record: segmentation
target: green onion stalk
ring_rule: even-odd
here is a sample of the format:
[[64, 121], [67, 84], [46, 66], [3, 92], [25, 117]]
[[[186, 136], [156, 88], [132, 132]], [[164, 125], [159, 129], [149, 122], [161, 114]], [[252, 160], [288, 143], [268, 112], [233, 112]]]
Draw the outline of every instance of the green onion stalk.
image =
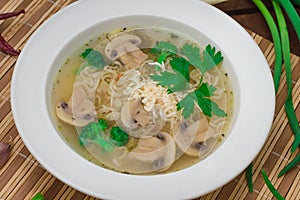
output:
[[[295, 8], [291, 2], [292, 1], [286, 0], [275, 0], [275, 1], [283, 7], [286, 12], [296, 32], [297, 36], [300, 42], [300, 18]], [[296, 4], [299, 5], [300, 0], [295, 0]]]
[[[280, 7], [278, 3], [276, 1], [278, 0], [272, 0], [275, 12], [278, 22], [281, 39], [282, 48], [284, 64], [286, 72], [286, 80], [288, 92], [287, 97], [285, 103], [285, 109], [289, 122], [290, 125], [295, 137], [291, 150], [291, 152], [295, 152], [295, 151], [299, 145], [300, 140], [299, 139], [300, 135], [299, 134], [299, 125], [295, 112], [293, 105], [292, 96], [292, 70], [291, 65], [290, 48], [289, 37], [286, 22], [284, 18], [284, 16]], [[299, 18], [299, 22], [300, 24], [300, 20]], [[300, 25], [299, 23], [299, 27], [300, 29]]]
[[280, 177], [295, 167], [300, 161], [300, 154], [298, 153], [294, 159], [279, 172], [278, 177]]
[[249, 190], [252, 194], [253, 190], [253, 180], [252, 176], [253, 170], [253, 163], [252, 161], [248, 167], [247, 167], [246, 171], [246, 175], [247, 185], [249, 189]]
[[278, 192], [269, 179], [264, 169], [263, 170], [262, 168], [261, 173], [266, 184], [269, 189], [277, 200], [284, 200], [285, 198]]
[[282, 50], [280, 37], [278, 29], [275, 22], [272, 17], [266, 6], [265, 6], [261, 0], [252, 0], [256, 5], [261, 12], [265, 19], [267, 23], [271, 33], [274, 44], [275, 56], [274, 73], [273, 75], [274, 85], [276, 93], [277, 93], [280, 82], [280, 80], [282, 69]]

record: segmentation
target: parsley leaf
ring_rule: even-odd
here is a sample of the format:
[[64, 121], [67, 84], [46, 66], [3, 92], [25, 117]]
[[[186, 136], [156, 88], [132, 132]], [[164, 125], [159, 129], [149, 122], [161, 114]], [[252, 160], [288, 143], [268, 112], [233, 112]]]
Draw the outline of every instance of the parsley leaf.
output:
[[93, 66], [98, 69], [102, 69], [105, 65], [105, 62], [103, 57], [99, 51], [89, 48], [85, 50], [81, 55], [88, 63], [89, 64]]
[[184, 97], [181, 101], [176, 104], [177, 108], [177, 110], [179, 110], [183, 109], [182, 114], [184, 117], [186, 119], [191, 116], [191, 115], [194, 111], [194, 102], [197, 98], [194, 92], [190, 93]]
[[164, 71], [159, 74], [154, 74], [150, 75], [150, 77], [153, 81], [157, 81], [159, 85], [168, 88], [168, 92], [170, 93], [187, 89], [189, 85], [188, 86], [188, 82], [186, 79], [183, 75], [176, 71], [173, 73], [168, 71]]
[[205, 49], [205, 51], [203, 51], [203, 66], [205, 71], [206, 71], [212, 68], [222, 62], [223, 58], [223, 57], [220, 51], [219, 50], [216, 54], [216, 50], [215, 47], [211, 47], [211, 45], [207, 45]]
[[186, 79], [188, 81], [190, 81], [190, 76], [189, 67], [190, 63], [185, 59], [182, 57], [174, 57], [170, 62], [171, 67], [172, 65], [173, 70], [178, 72], [183, 75]]
[[185, 119], [189, 117], [190, 117], [194, 110], [194, 101], [198, 104], [202, 111], [206, 116], [212, 117], [212, 113], [219, 117], [224, 117], [228, 115], [221, 109], [220, 109], [218, 105], [209, 98], [213, 96], [213, 94], [216, 90], [216, 88], [206, 83], [202, 83], [198, 89], [184, 97], [178, 104], [177, 102], [177, 109], [179, 110], [183, 109], [182, 114], [183, 115]]
[[176, 46], [168, 42], [164, 41], [161, 41], [157, 43], [151, 50], [152, 53], [155, 53], [159, 55], [157, 61], [160, 63], [164, 62], [169, 56], [173, 56], [173, 55], [177, 54], [178, 50]]
[[198, 47], [191, 44], [185, 44], [181, 49], [181, 51], [187, 58], [190, 63], [199, 69], [202, 73], [202, 74], [206, 72], [208, 70], [219, 64], [223, 59], [223, 57], [220, 51], [216, 52], [216, 51], [215, 47], [211, 47], [211, 45], [207, 45], [205, 49], [205, 52], [204, 50], [201, 56], [200, 51], [200, 50]]
[[202, 73], [204, 73], [202, 69], [203, 69], [202, 62], [202, 60], [199, 53], [200, 49], [196, 46], [194, 46], [190, 44], [185, 44], [181, 49], [181, 51], [187, 58], [191, 64], [200, 69]]

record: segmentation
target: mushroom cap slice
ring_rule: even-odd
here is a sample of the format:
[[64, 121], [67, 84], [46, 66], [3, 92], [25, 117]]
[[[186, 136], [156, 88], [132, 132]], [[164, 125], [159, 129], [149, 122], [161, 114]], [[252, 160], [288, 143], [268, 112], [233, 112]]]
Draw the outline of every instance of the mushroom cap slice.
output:
[[75, 87], [74, 85], [73, 93], [68, 103], [64, 102], [63, 101], [58, 103], [56, 107], [56, 113], [59, 119], [71, 125], [82, 127], [95, 120], [96, 115], [94, 102], [88, 98], [88, 96], [87, 92], [82, 85], [76, 85]]
[[123, 106], [121, 112], [121, 119], [125, 126], [128, 127], [133, 128], [133, 129], [139, 126], [145, 126], [151, 123], [151, 117], [149, 112], [145, 111], [144, 107], [141, 101], [135, 100], [129, 100], [131, 101], [126, 101]]
[[138, 46], [142, 43], [142, 39], [137, 36], [128, 34], [122, 34], [115, 37], [109, 42], [107, 44], [105, 48], [105, 53], [107, 57], [111, 60], [119, 59], [128, 69], [130, 69], [138, 67], [148, 58], [148, 55], [146, 54], [137, 47]]
[[69, 124], [75, 126], [81, 127], [86, 125], [89, 123], [94, 121], [94, 116], [87, 114], [81, 117], [74, 117], [72, 110], [69, 105], [69, 104], [63, 101], [61, 102], [59, 102], [56, 107], [56, 113], [58, 118], [64, 122]]
[[[123, 49], [124, 44], [129, 43], [135, 46], [139, 46], [141, 44], [142, 40], [138, 36], [127, 34], [123, 34], [115, 37], [109, 42], [107, 44], [105, 48], [105, 54], [110, 60], [114, 60], [116, 59], [123, 54], [127, 53], [126, 52], [124, 48]], [[135, 50], [137, 49], [131, 49], [131, 51]], [[126, 50], [129, 51], [130, 51], [130, 49]], [[133, 47], [132, 45], [131, 48]]]
[[191, 156], [199, 156], [204, 149], [202, 148], [206, 147], [205, 142], [206, 138], [207, 140], [207, 135], [211, 135], [211, 133], [212, 129], [209, 128], [208, 119], [204, 116], [203, 115], [200, 119], [190, 124], [188, 124], [186, 120], [184, 120], [177, 122], [174, 129], [176, 134], [175, 139], [176, 143], [182, 151]]
[[73, 92], [68, 102], [59, 102], [56, 108], [56, 113], [59, 119], [69, 124], [80, 127], [87, 125], [89, 123], [94, 121], [96, 117], [95, 104], [95, 94], [100, 78], [101, 72], [97, 69], [91, 66], [85, 66], [76, 77], [75, 81], [73, 85]]
[[130, 156], [140, 161], [148, 163], [153, 163], [153, 166], [154, 170], [161, 170], [159, 171], [165, 170], [175, 161], [176, 149], [175, 141], [171, 135], [165, 132], [160, 132], [155, 136], [154, 136], [146, 138], [141, 138], [138, 143], [137, 147], [135, 148], [130, 152]]
[[198, 121], [189, 124], [187, 120], [180, 120], [182, 121], [178, 121], [174, 126], [175, 140], [178, 147], [183, 151], [181, 152], [186, 152], [192, 144], [196, 136], [198, 127], [200, 122]]
[[152, 112], [149, 112], [144, 109], [144, 106], [141, 101], [137, 100], [127, 100], [129, 101], [125, 101], [121, 110], [121, 121], [119, 125], [124, 129], [125, 129], [128, 134], [134, 137], [138, 137], [139, 138], [152, 136], [158, 133], [163, 127], [165, 123], [165, 120], [159, 117], [161, 115], [157, 115], [156, 119], [153, 112], [158, 113], [160, 113], [159, 110], [161, 108], [156, 106]]
[[124, 46], [120, 47], [117, 51], [120, 56], [118, 58], [127, 68], [131, 69], [139, 67], [148, 57], [148, 55], [146, 54], [137, 47], [131, 43], [127, 42], [129, 43], [125, 43]]

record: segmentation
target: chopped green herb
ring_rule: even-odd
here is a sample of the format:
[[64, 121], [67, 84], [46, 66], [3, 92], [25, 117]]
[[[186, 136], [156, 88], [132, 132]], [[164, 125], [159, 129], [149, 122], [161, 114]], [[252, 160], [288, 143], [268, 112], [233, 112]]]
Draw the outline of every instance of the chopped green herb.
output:
[[113, 146], [111, 142], [105, 138], [103, 131], [104, 131], [103, 128], [106, 128], [102, 126], [103, 121], [101, 120], [97, 121], [99, 122], [92, 122], [87, 125], [83, 127], [79, 135], [79, 141], [80, 145], [85, 146], [89, 144], [89, 143], [93, 143], [98, 145], [103, 148], [104, 151], [111, 151], [113, 148]]
[[105, 65], [105, 62], [103, 57], [100, 52], [90, 48], [89, 48], [85, 50], [81, 55], [88, 63], [89, 64], [93, 66], [98, 69], [102, 69]]
[[151, 50], [151, 52], [154, 53], [158, 54], [158, 59], [156, 60], [160, 63], [164, 62], [168, 57], [172, 56], [177, 54], [178, 50], [176, 46], [168, 42], [164, 41], [159, 41]]
[[164, 71], [159, 74], [155, 74], [151, 75], [150, 76], [151, 79], [158, 82], [158, 84], [164, 87], [168, 88], [169, 93], [180, 91], [187, 89], [189, 85], [187, 80], [183, 75], [176, 71], [174, 73], [166, 71]]
[[214, 46], [212, 49], [211, 45], [207, 45], [205, 49], [202, 54], [202, 59], [199, 51], [201, 50], [196, 46], [194, 46], [190, 44], [185, 44], [181, 49], [181, 51], [187, 58], [190, 63], [199, 69], [202, 73], [203, 74], [208, 70], [214, 67], [223, 61], [223, 57], [220, 51], [216, 52], [216, 50]]
[[300, 163], [300, 153], [298, 153], [294, 159], [287, 165], [282, 169], [278, 175], [279, 178], [281, 176], [288, 172], [295, 167]]
[[269, 179], [264, 169], [263, 170], [262, 168], [261, 173], [265, 182], [267, 186], [274, 196], [276, 198], [279, 200], [283, 200], [285, 199], [275, 188]]
[[182, 113], [185, 119], [189, 117], [193, 113], [194, 109], [194, 101], [198, 104], [202, 111], [206, 116], [212, 117], [212, 113], [219, 117], [224, 117], [228, 115], [221, 109], [220, 109], [218, 105], [209, 98], [213, 96], [213, 92], [217, 89], [212, 86], [207, 85], [207, 83], [202, 83], [198, 89], [191, 93], [190, 93], [183, 98], [178, 104], [177, 102], [177, 109], [179, 110], [183, 109]]
[[101, 130], [106, 130], [108, 127], [107, 121], [103, 119], [99, 119], [98, 121], [99, 127]]
[[110, 136], [113, 142], [114, 143], [118, 146], [123, 146], [128, 143], [129, 139], [129, 138], [128, 134], [119, 127], [112, 127], [110, 134]]
[[246, 169], [246, 174], [247, 184], [250, 192], [252, 193], [253, 191], [253, 184], [252, 175], [253, 167], [253, 163], [252, 161]]

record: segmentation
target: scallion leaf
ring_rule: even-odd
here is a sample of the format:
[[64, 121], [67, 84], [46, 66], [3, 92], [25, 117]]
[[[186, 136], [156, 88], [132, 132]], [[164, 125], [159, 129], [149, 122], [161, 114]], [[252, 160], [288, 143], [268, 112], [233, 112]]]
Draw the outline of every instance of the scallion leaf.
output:
[[296, 10], [290, 1], [291, 0], [274, 0], [278, 3], [283, 7], [287, 14], [295, 30], [299, 41], [300, 41], [300, 18]]
[[298, 153], [294, 159], [279, 172], [278, 177], [282, 176], [283, 175], [288, 172], [295, 167], [300, 163], [300, 153]]
[[44, 196], [39, 192], [38, 193], [34, 195], [31, 199], [32, 200], [45, 200]]
[[253, 166], [253, 162], [251, 162], [249, 166], [248, 166], [246, 170], [246, 174], [247, 184], [250, 192], [252, 193], [253, 191], [253, 181], [252, 176]]
[[[285, 103], [285, 109], [289, 122], [290, 125], [295, 137], [299, 138], [298, 133], [299, 126], [298, 122], [293, 105], [292, 96], [292, 71], [291, 67], [290, 48], [289, 37], [286, 22], [284, 18], [284, 16], [280, 7], [278, 3], [276, 1], [278, 0], [272, 0], [275, 12], [278, 22], [281, 39], [283, 56], [284, 63], [286, 74], [286, 80], [288, 92], [287, 97]], [[293, 152], [297, 149], [298, 145], [296, 143], [295, 145], [296, 139], [294, 139], [294, 143], [292, 147], [291, 152]]]
[[262, 0], [252, 0], [256, 5], [261, 12], [265, 19], [267, 23], [271, 33], [274, 44], [275, 56], [274, 73], [273, 75], [274, 85], [276, 93], [277, 93], [280, 82], [280, 80], [282, 69], [282, 53], [281, 42], [279, 32], [275, 22], [272, 17], [270, 13], [266, 7], [261, 1]]
[[283, 200], [285, 199], [275, 188], [269, 179], [264, 169], [263, 170], [262, 168], [261, 173], [265, 182], [267, 186], [274, 196], [275, 197], [279, 200]]

